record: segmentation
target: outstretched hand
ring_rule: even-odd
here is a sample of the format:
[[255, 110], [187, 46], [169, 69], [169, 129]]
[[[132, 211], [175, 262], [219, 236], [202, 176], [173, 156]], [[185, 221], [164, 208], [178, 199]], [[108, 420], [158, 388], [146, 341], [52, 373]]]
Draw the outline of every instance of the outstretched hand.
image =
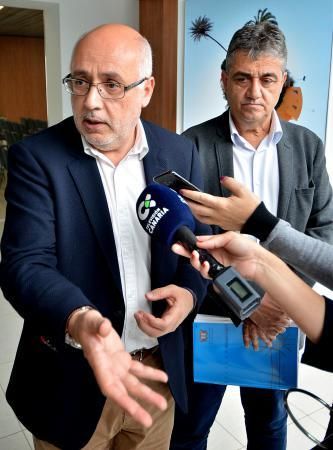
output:
[[153, 423], [150, 414], [136, 401], [136, 397], [163, 410], [168, 406], [166, 400], [139, 380], [146, 379], [167, 382], [167, 376], [163, 371], [146, 366], [139, 362], [132, 359], [129, 353], [125, 351], [121, 340], [108, 319], [104, 318], [97, 310], [90, 310], [81, 314], [73, 315], [68, 325], [70, 333], [82, 346], [84, 354], [92, 369], [102, 393], [116, 403], [128, 414], [145, 427], [149, 427]]
[[260, 203], [260, 199], [243, 185], [231, 177], [223, 177], [221, 182], [232, 194], [228, 197], [221, 197], [215, 196], [205, 193], [182, 189], [180, 192], [185, 198], [193, 214], [200, 222], [212, 225], [217, 225], [226, 230], [240, 231], [245, 223]]

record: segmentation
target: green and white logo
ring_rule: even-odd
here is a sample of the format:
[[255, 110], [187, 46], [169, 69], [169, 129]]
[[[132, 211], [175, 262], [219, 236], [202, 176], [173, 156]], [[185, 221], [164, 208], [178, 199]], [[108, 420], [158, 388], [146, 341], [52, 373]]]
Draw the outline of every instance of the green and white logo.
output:
[[139, 204], [137, 213], [140, 221], [147, 221], [144, 226], [142, 223], [144, 228], [148, 233], [152, 235], [157, 225], [160, 221], [169, 211], [169, 209], [165, 207], [162, 208], [158, 207], [156, 201], [151, 198], [151, 194], [147, 194], [144, 200]]
[[150, 208], [152, 208], [156, 207], [156, 203], [155, 201], [151, 199], [151, 194], [147, 194], [144, 201], [141, 202], [138, 208], [138, 215], [140, 219], [141, 220], [145, 220], [148, 218], [150, 210]]

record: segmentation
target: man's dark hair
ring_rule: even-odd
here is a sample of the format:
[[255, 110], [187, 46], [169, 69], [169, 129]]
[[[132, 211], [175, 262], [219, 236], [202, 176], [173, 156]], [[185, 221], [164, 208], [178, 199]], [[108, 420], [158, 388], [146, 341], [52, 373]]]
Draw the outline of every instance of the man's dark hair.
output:
[[287, 49], [284, 35], [277, 25], [276, 25], [266, 21], [254, 24], [250, 23], [246, 24], [234, 34], [230, 42], [227, 53], [225, 70], [228, 71], [232, 62], [232, 60], [236, 51], [243, 51], [247, 53], [250, 58], [256, 59], [263, 54], [272, 56], [281, 60], [283, 66], [283, 70], [286, 70], [287, 58]]

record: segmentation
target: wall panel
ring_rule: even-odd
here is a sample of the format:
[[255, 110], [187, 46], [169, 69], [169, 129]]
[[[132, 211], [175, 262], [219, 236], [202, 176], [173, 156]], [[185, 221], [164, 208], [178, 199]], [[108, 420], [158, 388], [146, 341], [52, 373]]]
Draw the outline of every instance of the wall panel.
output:
[[143, 110], [143, 118], [149, 120], [173, 131], [176, 131], [176, 106], [177, 84], [177, 39], [178, 17], [178, 0], [140, 0], [140, 31], [149, 41], [152, 47], [153, 53], [154, 68], [153, 70], [156, 81], [156, 87], [151, 101], [148, 107]]
[[44, 52], [44, 40], [41, 38], [19, 37], [13, 36], [0, 36], [0, 116], [6, 117], [9, 121], [20, 121], [21, 117], [28, 117], [47, 121], [46, 94]]

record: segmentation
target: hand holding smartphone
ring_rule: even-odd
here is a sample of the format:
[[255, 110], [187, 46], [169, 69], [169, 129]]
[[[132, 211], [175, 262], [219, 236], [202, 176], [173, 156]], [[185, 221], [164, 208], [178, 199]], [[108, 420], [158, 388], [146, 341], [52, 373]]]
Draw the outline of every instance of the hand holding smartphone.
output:
[[153, 180], [158, 183], [167, 186], [172, 189], [178, 192], [182, 189], [187, 189], [196, 191], [201, 192], [199, 188], [187, 180], [176, 172], [172, 170], [167, 171], [153, 177]]

